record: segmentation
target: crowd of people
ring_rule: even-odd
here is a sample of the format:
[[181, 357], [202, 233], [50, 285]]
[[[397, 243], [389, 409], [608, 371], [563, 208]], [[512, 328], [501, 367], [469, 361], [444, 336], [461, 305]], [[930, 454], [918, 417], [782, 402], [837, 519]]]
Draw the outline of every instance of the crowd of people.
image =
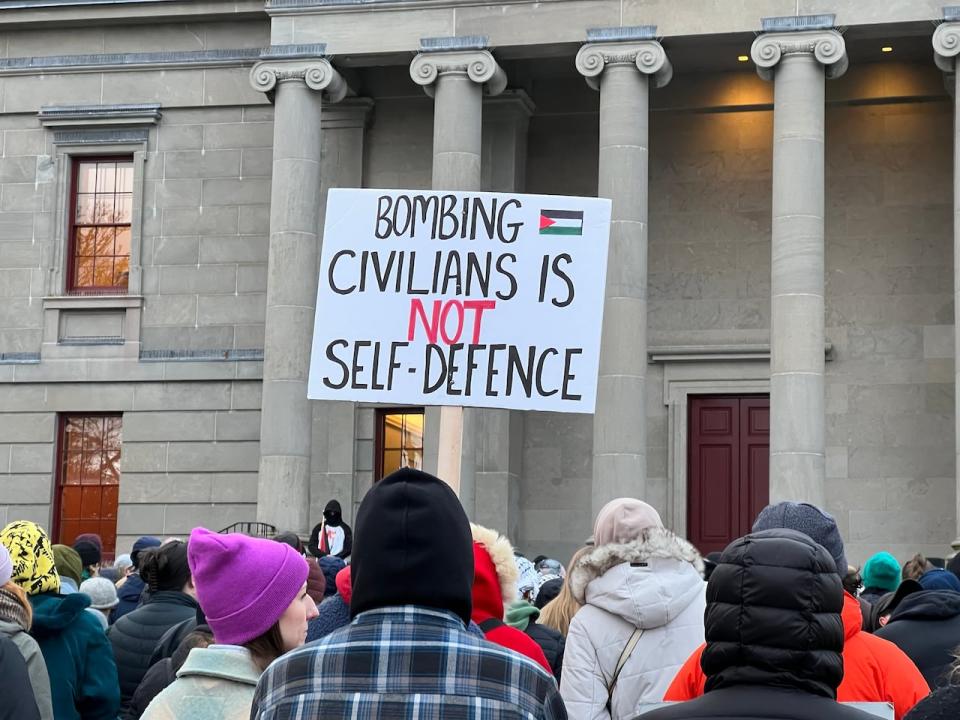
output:
[[470, 523], [456, 495], [443, 481], [417, 470], [403, 469], [378, 482], [365, 496], [352, 529], [333, 500], [306, 544], [293, 532], [266, 539], [194, 529], [188, 539], [143, 537], [107, 567], [99, 536], [82, 535], [70, 546], [53, 544], [37, 523], [15, 520], [0, 531], [0, 675], [5, 683], [0, 718], [85, 720], [383, 718], [650, 720], [853, 720], [874, 717], [851, 703], [887, 704], [897, 720], [960, 719], [960, 560], [940, 568], [918, 555], [902, 565], [888, 552], [877, 552], [859, 569], [848, 566], [841, 535], [831, 515], [808, 503], [781, 502], [763, 509], [749, 534], [705, 558], [687, 541], [665, 528], [656, 509], [638, 499], [611, 500], [595, 518], [593, 535], [565, 566], [554, 558], [522, 556], [501, 532]]

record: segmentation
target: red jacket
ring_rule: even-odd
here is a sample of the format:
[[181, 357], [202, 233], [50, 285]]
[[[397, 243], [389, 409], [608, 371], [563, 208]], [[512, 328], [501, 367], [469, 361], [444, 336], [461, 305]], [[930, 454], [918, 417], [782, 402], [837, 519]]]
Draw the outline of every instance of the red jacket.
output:
[[[506, 580], [507, 585], [515, 583], [516, 571], [511, 548], [507, 542], [508, 553], [497, 551], [502, 548], [491, 548], [492, 554], [498, 556], [498, 560], [506, 577], [502, 578], [498, 572], [498, 568], [486, 546], [478, 542], [474, 542], [475, 574], [473, 588], [473, 607], [471, 619], [483, 628], [484, 623], [491, 620], [500, 621], [495, 627], [483, 630], [487, 640], [505, 647], [526, 656], [540, 664], [553, 677], [552, 670], [540, 646], [528, 635], [522, 631], [502, 623], [505, 610], [502, 581]], [[505, 563], [514, 568], [511, 574]]]
[[[894, 705], [896, 719], [900, 720], [923, 698], [929, 694], [927, 683], [911, 660], [894, 644], [862, 630], [862, 614], [858, 600], [845, 592], [842, 616], [845, 632], [845, 640], [843, 652], [844, 676], [837, 692], [837, 700], [841, 702], [888, 702]], [[701, 668], [700, 659], [705, 646], [701, 645], [683, 665], [664, 696], [664, 701], [685, 701], [703, 695], [706, 678]]]

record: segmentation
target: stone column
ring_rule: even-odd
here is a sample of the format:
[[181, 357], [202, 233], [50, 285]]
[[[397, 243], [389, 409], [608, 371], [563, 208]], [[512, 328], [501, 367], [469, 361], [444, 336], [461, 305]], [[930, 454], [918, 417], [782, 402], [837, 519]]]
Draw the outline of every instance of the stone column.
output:
[[[478, 442], [475, 479], [475, 507], [472, 519], [482, 525], [496, 528], [518, 543], [519, 539], [523, 436], [526, 413], [522, 411], [495, 409], [474, 410], [477, 417], [476, 435]], [[527, 134], [534, 104], [524, 90], [509, 90], [484, 102], [483, 134], [482, 189], [495, 192], [517, 193], [525, 191]]]
[[955, 309], [960, 307], [960, 136], [958, 120], [960, 116], [960, 95], [957, 91], [958, 83], [956, 60], [960, 52], [960, 22], [947, 22], [938, 26], [933, 36], [933, 43], [936, 64], [946, 73], [952, 92], [955, 109], [954, 126], [954, 185], [953, 189], [954, 205], [954, 236], [953, 251], [954, 273], [955, 341], [955, 447], [956, 465], [955, 469], [957, 489], [956, 493], [958, 537], [952, 544], [954, 551], [960, 551], [960, 420], [960, 364], [956, 359], [960, 357], [960, 313]]
[[271, 94], [275, 106], [270, 228], [258, 487], [258, 519], [283, 529], [308, 533], [312, 409], [306, 395], [318, 278], [321, 140], [321, 110], [324, 96], [328, 102], [339, 102], [348, 91], [345, 82], [322, 55], [323, 46], [275, 46], [251, 69], [251, 83], [255, 89]]
[[[343, 401], [313, 401], [313, 449], [311, 461], [310, 512], [310, 526], [320, 522], [325, 505], [331, 499], [338, 499], [342, 505], [345, 519], [351, 523], [358, 503], [369, 484], [360, 485], [355, 479], [356, 423], [356, 403]], [[322, 122], [322, 151], [319, 226], [322, 233], [325, 218], [327, 191], [335, 187], [357, 188], [363, 186], [363, 170], [365, 135], [373, 109], [373, 101], [369, 98], [351, 97], [332, 107], [324, 107]]]
[[615, 37], [618, 41], [588, 43], [579, 50], [575, 65], [591, 87], [600, 91], [599, 175], [598, 196], [613, 200], [596, 411], [593, 424], [593, 460], [592, 511], [594, 516], [607, 501], [620, 496], [646, 497], [646, 451], [647, 283], [649, 85], [660, 87], [668, 83], [673, 72], [662, 46], [652, 38], [652, 28], [623, 28], [612, 31], [597, 31], [597, 37]]
[[[484, 89], [490, 95], [499, 95], [506, 88], [506, 76], [489, 51], [484, 38], [442, 38], [422, 41], [422, 50], [411, 63], [410, 75], [435, 101], [433, 147], [432, 188], [436, 190], [480, 191], [481, 187], [481, 153], [482, 101]], [[424, 447], [425, 467], [452, 485], [458, 492], [469, 516], [474, 514], [474, 477], [476, 458], [476, 419], [473, 413], [458, 407], [445, 406], [438, 409], [429, 407], [426, 413]], [[459, 467], [455, 460], [445, 465], [438, 458], [445, 457], [444, 448], [459, 447]]]
[[771, 502], [790, 500], [824, 504], [825, 446], [824, 165], [824, 122], [825, 78], [842, 76], [847, 66], [843, 37], [833, 30], [764, 34], [756, 39], [750, 52], [762, 78], [774, 81], [773, 175], [772, 202], [770, 495]]

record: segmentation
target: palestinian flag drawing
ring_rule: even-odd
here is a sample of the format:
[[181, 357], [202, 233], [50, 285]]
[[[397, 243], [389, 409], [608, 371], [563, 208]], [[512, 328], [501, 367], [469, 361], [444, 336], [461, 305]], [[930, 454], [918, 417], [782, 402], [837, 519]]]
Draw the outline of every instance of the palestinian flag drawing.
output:
[[554, 235], [581, 236], [583, 232], [583, 211], [559, 210], [551, 210], [543, 209], [540, 214], [539, 235]]

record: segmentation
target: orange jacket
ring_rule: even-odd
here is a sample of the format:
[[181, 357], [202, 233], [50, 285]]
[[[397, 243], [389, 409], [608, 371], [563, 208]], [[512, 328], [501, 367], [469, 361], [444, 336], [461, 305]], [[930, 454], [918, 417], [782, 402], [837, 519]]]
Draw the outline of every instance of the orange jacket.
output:
[[[901, 720], [917, 702], [929, 694], [927, 683], [912, 661], [894, 644], [862, 630], [862, 615], [859, 603], [852, 595], [845, 593], [842, 615], [845, 632], [845, 640], [843, 652], [844, 676], [837, 693], [839, 702], [888, 702], [894, 705], [896, 720]], [[700, 661], [705, 645], [701, 645], [684, 663], [665, 694], [664, 701], [686, 701], [702, 696], [707, 678], [702, 671]]]

